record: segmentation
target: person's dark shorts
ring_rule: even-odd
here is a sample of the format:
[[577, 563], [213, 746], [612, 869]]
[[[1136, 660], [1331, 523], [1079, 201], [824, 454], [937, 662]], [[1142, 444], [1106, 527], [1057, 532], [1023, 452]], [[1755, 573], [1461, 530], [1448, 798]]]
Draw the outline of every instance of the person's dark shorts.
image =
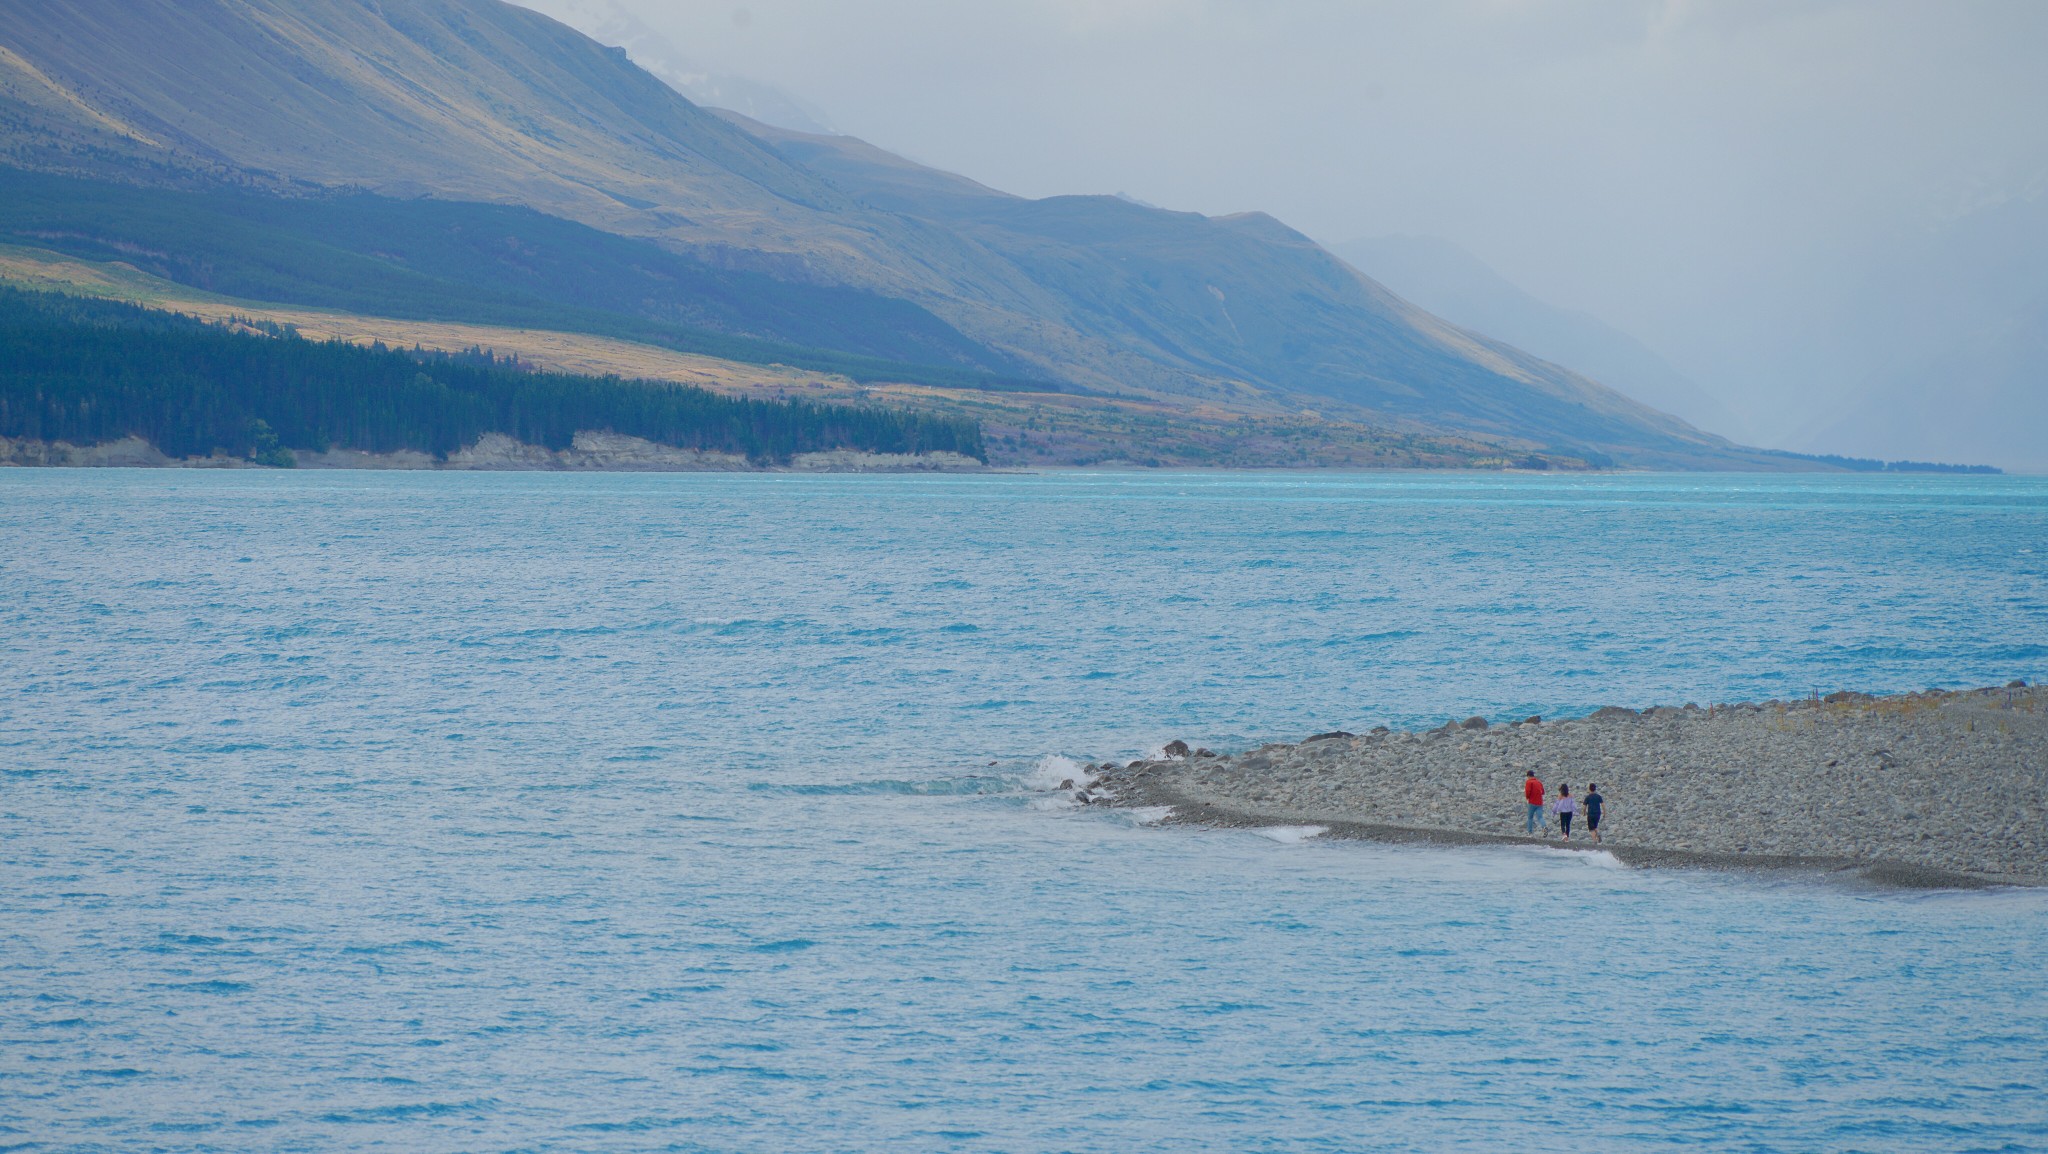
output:
[[1586, 828], [1590, 831], [1597, 831], [1600, 824], [1600, 814], [1596, 811], [1588, 810], [1586, 814]]

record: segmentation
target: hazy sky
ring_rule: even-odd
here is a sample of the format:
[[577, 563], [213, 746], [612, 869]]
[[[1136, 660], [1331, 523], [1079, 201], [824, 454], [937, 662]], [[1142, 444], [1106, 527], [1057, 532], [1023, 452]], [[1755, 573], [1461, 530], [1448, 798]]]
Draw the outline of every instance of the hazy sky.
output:
[[1984, 206], [2048, 196], [2048, 2], [1943, 0], [1419, 0], [1415, 2], [1206, 0], [748, 0], [737, 2], [618, 1], [705, 68], [772, 84], [819, 108], [841, 131], [1022, 195], [1120, 191], [1163, 206], [1213, 214], [1259, 208], [1324, 241], [1410, 232], [1453, 239], [1538, 296], [1589, 311], [1636, 334], [1730, 400], [1755, 408], [1789, 392], [1788, 411], [1856, 376], [1853, 335], [1805, 341], [1808, 323], [1854, 327], [1852, 301], [1878, 254]]

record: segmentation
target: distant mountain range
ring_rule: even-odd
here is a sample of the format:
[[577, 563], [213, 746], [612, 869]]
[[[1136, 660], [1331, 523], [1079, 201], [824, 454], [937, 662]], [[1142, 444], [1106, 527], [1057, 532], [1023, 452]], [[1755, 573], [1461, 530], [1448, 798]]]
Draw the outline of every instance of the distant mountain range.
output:
[[1334, 244], [1330, 250], [1407, 299], [1454, 324], [1500, 339], [1545, 359], [1574, 369], [1647, 405], [1677, 415], [1697, 427], [1735, 436], [1743, 425], [1731, 411], [1641, 341], [1589, 314], [1553, 305], [1521, 289], [1461, 246], [1436, 237], [1392, 235]]
[[9, 243], [137, 263], [160, 276], [232, 296], [559, 325], [750, 359], [777, 357], [965, 388], [1039, 388], [1126, 398], [1185, 411], [1321, 417], [1497, 445], [1504, 454], [1675, 467], [1786, 467], [1788, 459], [1745, 450], [1567, 368], [1424, 311], [1265, 214], [1204, 218], [1097, 195], [1023, 200], [907, 161], [848, 137], [798, 132], [699, 107], [625, 57], [548, 17], [494, 0], [75, 0], [0, 7], [0, 165], [15, 171], [0, 222]]
[[1931, 455], [1946, 459], [1989, 459], [2017, 468], [2048, 472], [2048, 270], [2048, 190], [1987, 205], [1889, 245], [1874, 255], [1849, 310], [1860, 319], [1836, 339], [1855, 343], [1864, 356], [1828, 411], [1791, 442], [1814, 451]]

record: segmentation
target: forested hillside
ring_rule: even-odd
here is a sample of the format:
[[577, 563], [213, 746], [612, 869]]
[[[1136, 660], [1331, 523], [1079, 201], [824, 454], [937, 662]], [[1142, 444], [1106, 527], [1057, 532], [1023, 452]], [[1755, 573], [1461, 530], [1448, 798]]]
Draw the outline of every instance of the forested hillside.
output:
[[525, 371], [488, 353], [456, 358], [236, 331], [157, 310], [57, 295], [0, 290], [0, 437], [91, 445], [135, 435], [175, 458], [222, 454], [284, 465], [291, 449], [415, 450], [443, 457], [494, 432], [559, 451], [581, 430], [610, 431], [680, 448], [738, 454], [762, 464], [786, 462], [797, 453], [845, 449], [885, 453], [951, 452], [985, 460], [980, 429], [973, 421], [890, 408], [739, 399], [685, 386]]

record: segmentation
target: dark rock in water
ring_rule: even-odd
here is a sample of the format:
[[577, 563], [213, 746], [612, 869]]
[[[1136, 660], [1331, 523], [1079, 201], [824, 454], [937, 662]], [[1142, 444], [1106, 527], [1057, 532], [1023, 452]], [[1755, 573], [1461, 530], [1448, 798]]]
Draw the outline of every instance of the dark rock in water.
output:
[[1607, 706], [1599, 709], [1590, 715], [1591, 719], [1600, 721], [1609, 720], [1637, 720], [1641, 716], [1635, 711], [1625, 707]]
[[1063, 779], [1057, 788], [1060, 790], [1071, 790], [1075, 788], [1075, 782], [1071, 779]]
[[1203, 748], [1194, 751], [1194, 756], [1208, 758], [1214, 758], [1219, 756], [1213, 751]]
[[1118, 763], [1112, 762], [1104, 762], [1101, 766], [1102, 771], [1107, 772], [1112, 772], [1120, 770], [1122, 768]]
[[2007, 683], [2006, 688], [2010, 689], [2025, 688], [2029, 685], [2025, 679], [2015, 679]]
[[1478, 716], [1473, 716], [1461, 723], [1461, 728], [1468, 730], [1483, 730], [1489, 727], [1485, 718]]
[[1190, 752], [1190, 748], [1186, 742], [1177, 739], [1164, 746], [1164, 753], [1170, 758], [1185, 758]]
[[1303, 743], [1327, 740], [1351, 738], [1355, 735], [1347, 731], [1337, 730], [1313, 735], [1305, 739]]
[[1542, 721], [1541, 715], [1533, 715], [1523, 720], [1522, 724], [1529, 725], [1540, 725]]

